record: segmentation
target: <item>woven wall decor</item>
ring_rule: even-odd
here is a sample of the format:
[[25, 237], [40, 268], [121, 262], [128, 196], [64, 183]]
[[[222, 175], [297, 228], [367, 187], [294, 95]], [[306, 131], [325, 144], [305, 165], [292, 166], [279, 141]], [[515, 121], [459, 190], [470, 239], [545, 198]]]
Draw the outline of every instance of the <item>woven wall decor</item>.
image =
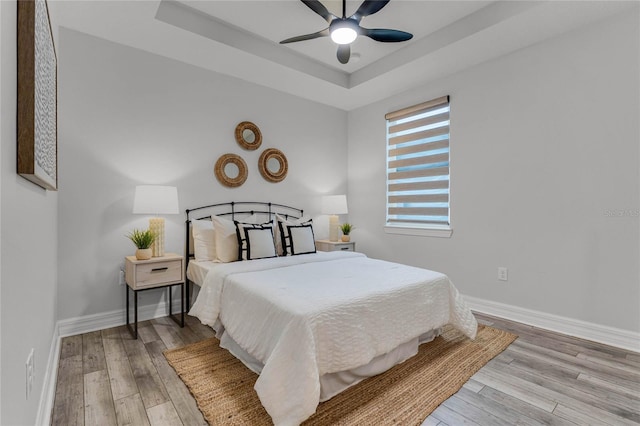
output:
[[[285, 179], [288, 172], [288, 162], [286, 157], [280, 150], [273, 148], [268, 148], [261, 155], [258, 163], [260, 172], [264, 179], [271, 182], [279, 182]], [[273, 166], [277, 164], [277, 168]]]
[[235, 133], [235, 138], [237, 142], [243, 149], [250, 150], [255, 150], [259, 148], [262, 142], [262, 136], [260, 131], [258, 127], [253, 123], [247, 121], [243, 121], [236, 126]]
[[[248, 171], [246, 163], [241, 157], [235, 154], [228, 153], [221, 156], [216, 162], [214, 169], [216, 177], [221, 184], [228, 187], [237, 187], [242, 185], [246, 180], [248, 175]], [[236, 176], [229, 176], [226, 171], [226, 166], [230, 164], [237, 166], [238, 172]]]

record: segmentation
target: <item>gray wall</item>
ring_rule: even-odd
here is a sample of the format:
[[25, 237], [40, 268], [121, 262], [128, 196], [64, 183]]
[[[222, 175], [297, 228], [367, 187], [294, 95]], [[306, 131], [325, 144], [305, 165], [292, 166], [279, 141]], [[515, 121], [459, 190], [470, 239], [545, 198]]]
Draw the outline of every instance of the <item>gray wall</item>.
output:
[[[357, 228], [354, 234], [359, 248], [374, 256], [446, 272], [465, 295], [636, 332], [640, 330], [639, 223], [639, 78], [639, 25], [637, 13], [619, 16], [461, 72], [408, 93], [404, 93], [349, 113], [349, 151], [348, 174], [350, 218]], [[453, 235], [450, 239], [385, 234], [385, 113], [447, 94], [451, 96], [451, 208]], [[497, 266], [509, 267], [509, 282], [497, 282]]]
[[[152, 54], [61, 28], [59, 56], [60, 196], [59, 221], [59, 320], [124, 309], [124, 287], [117, 286], [118, 270], [125, 255], [133, 254], [135, 247], [123, 236], [134, 227], [146, 227], [149, 218], [132, 214], [134, 187], [139, 184], [165, 184], [178, 186], [180, 210], [214, 202], [257, 200], [278, 202], [302, 207], [311, 214], [319, 214], [321, 194], [346, 193], [347, 129], [346, 112]], [[233, 189], [222, 187], [214, 177], [213, 167], [218, 157], [227, 152], [240, 154], [247, 163], [250, 176], [243, 186]], [[276, 184], [265, 181], [258, 172], [257, 163], [260, 153], [269, 146], [282, 150], [288, 158], [289, 174], [283, 182]], [[257, 151], [243, 151], [234, 140], [235, 125], [246, 120], [254, 122], [263, 132], [263, 144]], [[183, 253], [184, 215], [166, 216], [167, 251]], [[161, 290], [142, 293], [141, 304], [156, 304], [164, 296]]]
[[[35, 423], [49, 354], [57, 316], [56, 308], [57, 286], [57, 221], [58, 193], [44, 190], [16, 174], [16, 2], [3, 0], [0, 4], [1, 16], [0, 31], [1, 35], [0, 74], [1, 109], [0, 119], [1, 137], [0, 160], [1, 177], [0, 198], [1, 211], [0, 220], [1, 244], [0, 301], [2, 346], [1, 351], [1, 412], [0, 425], [26, 425]], [[32, 347], [34, 349], [35, 379], [30, 399], [26, 401], [25, 374], [25, 362]]]
[[[2, 116], [3, 107], [1, 99], [3, 99], [2, 92], [3, 81], [2, 78], [2, 47], [3, 31], [0, 29], [0, 146], [1, 148], [4, 137], [2, 131], [3, 127], [2, 123], [3, 121]], [[1, 322], [2, 300], [2, 290], [2, 248], [0, 243], [0, 372], [2, 368], [2, 331]], [[0, 186], [0, 241], [2, 240], [2, 225], [1, 227], [2, 210], [1, 183]], [[2, 172], [2, 149], [0, 148], [0, 177]], [[0, 402], [0, 423], [2, 420], [2, 403]], [[2, 6], [0, 6], [0, 26], [2, 23]], [[0, 401], [2, 400], [2, 387], [0, 383]]]

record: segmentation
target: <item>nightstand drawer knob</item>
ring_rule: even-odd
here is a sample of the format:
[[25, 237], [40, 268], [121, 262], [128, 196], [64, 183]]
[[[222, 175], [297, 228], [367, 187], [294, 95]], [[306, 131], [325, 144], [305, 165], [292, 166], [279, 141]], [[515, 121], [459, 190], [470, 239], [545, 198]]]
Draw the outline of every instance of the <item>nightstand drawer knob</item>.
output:
[[341, 250], [344, 251], [349, 251], [350, 249], [350, 247], [346, 246], [348, 247], [342, 247]]
[[167, 271], [168, 269], [168, 267], [164, 267], [160, 268], [155, 268], [151, 269], [151, 272], [160, 272]]

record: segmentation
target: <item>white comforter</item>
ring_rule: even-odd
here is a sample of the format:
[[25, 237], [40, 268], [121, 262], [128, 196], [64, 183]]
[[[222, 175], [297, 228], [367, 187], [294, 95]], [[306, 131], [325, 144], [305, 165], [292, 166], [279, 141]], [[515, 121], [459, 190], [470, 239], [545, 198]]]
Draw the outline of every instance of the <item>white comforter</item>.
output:
[[475, 338], [477, 326], [475, 318], [447, 276], [433, 271], [368, 258], [360, 253], [320, 252], [316, 254], [239, 262], [218, 265], [208, 274], [190, 313], [212, 327], [219, 318], [232, 338], [246, 351], [265, 365], [255, 385], [260, 400], [276, 425], [297, 425], [314, 413], [319, 403], [320, 391], [319, 379], [323, 374], [348, 370], [367, 364], [376, 356], [384, 354], [427, 331], [451, 324], [471, 338]]

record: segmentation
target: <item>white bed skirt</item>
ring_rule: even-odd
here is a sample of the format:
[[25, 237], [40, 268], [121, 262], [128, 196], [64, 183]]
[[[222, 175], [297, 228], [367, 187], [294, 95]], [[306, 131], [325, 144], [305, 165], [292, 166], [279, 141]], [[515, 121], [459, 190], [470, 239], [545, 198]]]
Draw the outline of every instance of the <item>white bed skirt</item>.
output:
[[[405, 361], [417, 354], [419, 345], [431, 341], [441, 334], [441, 328], [427, 332], [420, 336], [400, 345], [388, 353], [379, 356], [371, 360], [368, 364], [346, 371], [325, 374], [320, 377], [320, 402], [326, 401], [343, 391], [367, 378], [380, 374]], [[220, 341], [220, 346], [227, 350], [251, 370], [260, 375], [264, 365], [240, 347], [225, 329], [218, 319], [213, 328], [216, 332], [216, 336]]]

